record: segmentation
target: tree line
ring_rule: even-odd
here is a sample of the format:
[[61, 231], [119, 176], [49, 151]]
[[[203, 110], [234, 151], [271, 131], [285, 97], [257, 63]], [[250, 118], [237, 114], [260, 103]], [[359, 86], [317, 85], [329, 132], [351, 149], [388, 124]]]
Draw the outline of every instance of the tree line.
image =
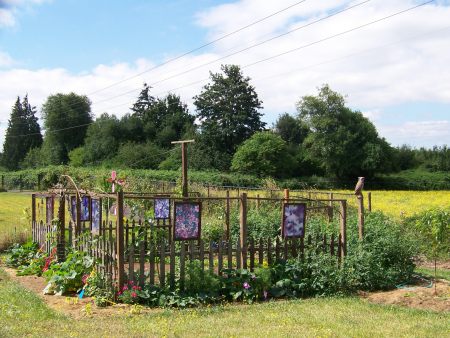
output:
[[394, 148], [385, 139], [380, 137], [374, 125], [360, 112], [347, 108], [344, 96], [334, 91], [327, 85], [322, 85], [315, 96], [302, 96], [296, 105], [297, 113], [293, 115], [285, 113], [279, 116], [273, 126], [268, 126], [261, 120], [263, 104], [249, 80], [237, 65], [222, 65], [220, 73], [210, 73], [210, 81], [194, 99], [195, 112], [191, 113], [178, 95], [170, 93], [164, 97], [153, 97], [149, 86], [145, 84], [129, 112], [119, 119], [114, 115], [104, 113], [94, 120], [90, 100], [85, 96], [72, 93], [50, 95], [42, 107], [43, 126], [45, 131], [43, 137], [36, 115], [36, 108], [30, 105], [26, 95], [22, 101], [18, 98], [12, 109], [0, 161], [3, 167], [9, 170], [41, 167], [49, 165], [66, 164], [77, 166], [100, 166], [124, 168], [177, 169], [181, 166], [181, 151], [170, 143], [175, 140], [195, 138], [196, 142], [189, 146], [189, 164], [192, 169], [203, 170], [231, 171], [265, 177], [287, 178], [313, 175], [333, 177], [342, 179], [360, 176], [372, 177], [377, 174], [393, 172], [422, 166], [428, 170], [445, 171], [450, 170], [450, 151], [446, 146], [429, 149], [416, 149], [406, 146]]

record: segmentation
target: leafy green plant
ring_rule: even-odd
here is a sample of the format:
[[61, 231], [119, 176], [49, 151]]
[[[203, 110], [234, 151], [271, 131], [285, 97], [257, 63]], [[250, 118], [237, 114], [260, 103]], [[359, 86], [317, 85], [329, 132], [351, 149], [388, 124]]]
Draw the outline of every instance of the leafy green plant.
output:
[[28, 242], [22, 245], [15, 243], [8, 251], [8, 256], [6, 260], [6, 265], [9, 267], [17, 267], [25, 265], [29, 263], [35, 256], [38, 252], [39, 248], [38, 244], [33, 242]]
[[83, 252], [77, 251], [73, 251], [68, 254], [65, 262], [52, 264], [44, 274], [48, 282], [47, 286], [44, 290], [44, 294], [55, 294], [60, 295], [71, 292], [76, 292], [83, 287], [83, 277], [89, 274], [94, 264], [94, 259]]
[[204, 271], [201, 267], [200, 261], [195, 260], [188, 263], [186, 267], [186, 277], [184, 283], [184, 291], [187, 295], [200, 296], [207, 296], [218, 295], [220, 288], [220, 283], [219, 278], [208, 270]]

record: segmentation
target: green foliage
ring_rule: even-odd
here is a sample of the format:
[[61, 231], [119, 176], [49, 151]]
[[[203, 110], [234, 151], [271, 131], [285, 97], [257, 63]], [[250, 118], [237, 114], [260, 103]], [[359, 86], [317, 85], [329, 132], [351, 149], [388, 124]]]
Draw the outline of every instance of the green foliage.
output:
[[9, 255], [6, 260], [6, 265], [9, 267], [18, 267], [29, 263], [35, 256], [38, 252], [39, 248], [37, 243], [32, 242], [28, 242], [22, 245], [15, 244], [7, 251]]
[[223, 73], [210, 74], [211, 82], [204, 87], [202, 93], [194, 97], [194, 101], [197, 111], [197, 117], [201, 122], [201, 132], [204, 139], [204, 143], [209, 148], [227, 155], [231, 158], [239, 145], [254, 133], [263, 129], [265, 124], [261, 120], [262, 113], [258, 112], [262, 105], [253, 86], [250, 85], [250, 78], [244, 77], [239, 66], [233, 65], [223, 65], [221, 69]]
[[409, 217], [404, 220], [405, 228], [409, 229], [413, 229], [414, 233], [419, 234], [421, 248], [421, 252], [425, 254], [430, 258], [439, 258], [448, 259], [450, 251], [450, 208], [438, 208], [427, 210]]
[[217, 296], [220, 289], [220, 285], [219, 278], [208, 270], [203, 270], [199, 261], [192, 261], [187, 264], [186, 269], [186, 276], [184, 284], [184, 291], [187, 295], [198, 296]]
[[303, 144], [307, 149], [309, 158], [318, 160], [321, 166], [328, 175], [344, 178], [363, 176], [372, 177], [376, 173], [386, 171], [390, 168], [392, 151], [388, 143], [383, 139], [379, 139], [375, 126], [358, 111], [353, 111], [345, 106], [345, 101], [343, 96], [331, 90], [327, 84], [319, 89], [319, 96], [305, 96], [298, 102], [297, 107], [300, 121], [309, 127], [310, 131]]
[[27, 154], [31, 149], [40, 147], [42, 143], [42, 136], [36, 115], [36, 108], [31, 106], [28, 101], [28, 97], [27, 94], [21, 102], [18, 96], [14, 106], [13, 106], [5, 136], [5, 140], [3, 145], [2, 166], [10, 170], [15, 170], [19, 168], [19, 164], [24, 160]]
[[158, 146], [151, 142], [143, 143], [138, 143], [128, 142], [120, 146], [118, 151], [112, 162], [116, 166], [122, 168], [141, 168], [156, 169], [159, 163], [164, 159], [164, 155], [162, 149], [158, 147]]
[[56, 294], [60, 295], [72, 292], [76, 292], [83, 287], [83, 277], [90, 274], [94, 264], [94, 259], [83, 252], [73, 251], [68, 254], [65, 262], [52, 264], [44, 274], [48, 282], [48, 284], [43, 292], [46, 294]]
[[113, 304], [114, 296], [114, 291], [110, 282], [101, 274], [96, 273], [95, 270], [92, 270], [87, 279], [84, 288], [86, 296], [93, 297], [95, 302], [96, 306], [101, 307], [105, 307], [109, 305]]
[[43, 158], [43, 154], [42, 149], [41, 147], [37, 147], [29, 150], [22, 162], [20, 164], [20, 168], [24, 169], [31, 168], [38, 168], [43, 166], [45, 162]]
[[76, 167], [80, 167], [82, 166], [84, 162], [85, 152], [85, 148], [83, 147], [79, 147], [70, 151], [68, 155], [70, 163], [71, 166]]
[[[59, 93], [48, 97], [42, 108], [42, 113], [44, 120], [44, 125], [47, 131], [45, 135], [43, 146], [43, 153], [47, 164], [63, 164], [67, 163], [69, 159], [68, 155], [70, 151], [82, 145], [84, 142], [88, 125], [92, 123], [91, 106], [90, 100], [85, 96], [81, 96], [74, 93], [66, 94]], [[67, 129], [72, 126], [77, 128]], [[60, 131], [55, 130], [65, 129]]]
[[234, 155], [232, 161], [232, 170], [243, 173], [247, 173], [262, 177], [272, 176], [273, 177], [280, 177], [285, 176], [290, 173], [292, 166], [293, 159], [288, 152], [287, 144], [281, 137], [271, 132], [257, 132], [241, 144]]
[[285, 142], [289, 144], [298, 145], [302, 144], [309, 132], [308, 127], [299, 120], [292, 116], [287, 113], [284, 113], [278, 117], [274, 127], [275, 133], [279, 135]]
[[115, 116], [104, 113], [99, 117], [88, 127], [84, 144], [84, 152], [82, 158], [83, 163], [88, 165], [97, 164], [114, 157], [123, 138], [120, 121]]

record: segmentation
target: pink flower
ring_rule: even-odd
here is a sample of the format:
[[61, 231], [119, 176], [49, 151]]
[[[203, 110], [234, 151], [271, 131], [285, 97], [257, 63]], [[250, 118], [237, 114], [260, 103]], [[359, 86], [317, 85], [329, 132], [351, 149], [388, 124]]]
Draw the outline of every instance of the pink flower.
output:
[[133, 290], [137, 290], [139, 288], [137, 286], [133, 286], [132, 288]]
[[136, 298], [137, 297], [137, 293], [136, 292], [132, 292], [131, 294], [132, 298]]
[[249, 283], [245, 282], [243, 284], [244, 289], [246, 289], [246, 290], [250, 288], [250, 287]]
[[128, 286], [126, 285], [123, 286], [123, 291], [128, 290]]

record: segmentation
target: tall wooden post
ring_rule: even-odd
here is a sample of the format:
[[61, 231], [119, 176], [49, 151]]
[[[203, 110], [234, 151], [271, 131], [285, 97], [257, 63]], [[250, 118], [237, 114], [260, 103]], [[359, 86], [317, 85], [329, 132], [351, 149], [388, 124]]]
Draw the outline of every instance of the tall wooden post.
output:
[[241, 260], [241, 265], [243, 269], [247, 269], [247, 196], [246, 192], [241, 194], [240, 209], [240, 237], [241, 255], [242, 253]]
[[76, 215], [75, 234], [75, 238], [78, 238], [81, 234], [81, 197], [77, 192], [76, 197]]
[[331, 222], [332, 222], [334, 214], [333, 216], [334, 211], [333, 208], [333, 203], [334, 195], [333, 193], [329, 193], [329, 200], [330, 200], [328, 204], [329, 204], [328, 213], [328, 221]]
[[373, 211], [372, 210], [372, 205], [371, 192], [368, 192], [367, 195], [368, 198], [367, 203], [368, 203], [367, 206], [369, 212]]
[[341, 200], [340, 203], [340, 224], [341, 244], [341, 259], [343, 260], [346, 255], [347, 251], [346, 230], [347, 209], [347, 203], [345, 200]]
[[124, 230], [123, 215], [124, 217], [123, 209], [124, 205], [123, 196], [123, 192], [121, 191], [117, 193], [117, 220], [116, 237], [117, 257], [118, 279], [118, 285], [120, 290], [123, 286], [125, 281], [124, 256]]
[[364, 199], [362, 194], [357, 196], [358, 210], [358, 227], [359, 239], [362, 240], [364, 235]]
[[57, 242], [57, 258], [58, 262], [62, 262], [65, 261], [65, 198], [64, 194], [61, 194], [59, 200], [58, 219]]
[[33, 235], [32, 239], [34, 242], [38, 242], [37, 241], [35, 237], [35, 232], [34, 232], [36, 225], [36, 195], [34, 194], [32, 194], [32, 200], [31, 217], [31, 221], [32, 235]]
[[187, 154], [186, 143], [192, 143], [196, 141], [194, 140], [184, 140], [182, 141], [172, 141], [171, 144], [181, 144], [182, 156], [182, 196], [184, 197], [188, 197], [188, 174], [187, 167], [188, 169], [187, 158]]
[[226, 205], [225, 224], [225, 232], [226, 240], [230, 241], [230, 193], [228, 189], [226, 192]]

